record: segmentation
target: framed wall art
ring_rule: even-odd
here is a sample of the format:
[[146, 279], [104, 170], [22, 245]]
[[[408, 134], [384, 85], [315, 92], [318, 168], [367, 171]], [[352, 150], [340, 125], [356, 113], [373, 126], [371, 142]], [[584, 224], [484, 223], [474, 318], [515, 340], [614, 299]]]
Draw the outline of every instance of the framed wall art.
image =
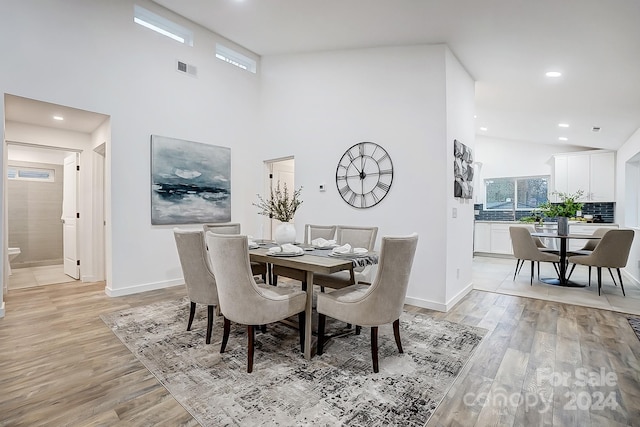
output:
[[456, 139], [454, 142], [454, 197], [467, 199], [471, 199], [473, 195], [473, 178], [474, 174], [473, 163], [473, 157], [471, 149]]
[[153, 135], [151, 139], [151, 221], [153, 225], [210, 223], [229, 222], [231, 218], [231, 183], [230, 179], [231, 165], [231, 148]]

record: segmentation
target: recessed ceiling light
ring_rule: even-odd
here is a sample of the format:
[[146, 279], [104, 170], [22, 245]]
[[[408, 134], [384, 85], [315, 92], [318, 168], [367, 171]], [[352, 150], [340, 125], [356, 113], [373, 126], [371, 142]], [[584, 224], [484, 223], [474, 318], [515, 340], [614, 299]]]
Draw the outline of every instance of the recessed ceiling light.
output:
[[559, 137], [558, 139], [561, 141], [568, 141], [568, 138], [566, 137]]
[[61, 121], [65, 119], [61, 116], [55, 115], [53, 117], [54, 120]]
[[562, 76], [562, 73], [557, 71], [550, 71], [545, 73], [545, 75], [548, 77], [553, 77], [553, 78]]
[[559, 123], [558, 126], [563, 128], [567, 128], [571, 126], [570, 125], [566, 123]]
[[489, 129], [486, 127], [480, 127], [479, 129], [482, 131], [486, 131]]

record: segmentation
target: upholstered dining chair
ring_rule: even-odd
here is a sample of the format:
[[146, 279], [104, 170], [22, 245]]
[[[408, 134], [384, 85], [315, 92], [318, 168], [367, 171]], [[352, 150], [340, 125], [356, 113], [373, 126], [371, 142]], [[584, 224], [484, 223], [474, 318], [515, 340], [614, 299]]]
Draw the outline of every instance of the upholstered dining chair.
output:
[[[600, 296], [602, 287], [601, 272], [601, 268], [616, 268], [623, 296], [626, 297], [620, 269], [626, 266], [629, 254], [635, 233], [632, 229], [610, 229], [603, 235], [601, 240], [595, 247], [591, 254], [587, 255], [575, 255], [568, 258], [569, 263], [584, 265], [597, 268], [598, 288], [598, 293]], [[591, 268], [589, 268], [589, 284], [591, 280]]]
[[218, 298], [216, 280], [210, 266], [204, 239], [204, 232], [200, 230], [186, 230], [174, 228], [174, 235], [185, 282], [188, 297], [190, 301], [190, 310], [187, 331], [191, 330], [196, 308], [196, 304], [203, 304], [207, 306], [207, 322], [206, 343], [210, 345], [214, 313], [214, 307], [219, 305]]
[[[514, 256], [517, 260], [513, 281], [527, 259], [531, 262], [530, 284], [532, 285], [534, 274], [534, 267], [536, 262], [538, 262], [538, 267], [540, 262], [552, 262], [558, 273], [556, 264], [560, 262], [560, 255], [544, 251], [538, 248], [532, 237], [529, 229], [525, 227], [515, 226], [511, 226], [509, 229]], [[539, 277], [539, 268], [538, 270], [538, 279]]]
[[[337, 289], [343, 288], [355, 283], [371, 283], [376, 273], [378, 265], [367, 265], [363, 267], [358, 267], [329, 274], [314, 274], [314, 284], [320, 286], [323, 291], [325, 287]], [[342, 245], [349, 243], [353, 248], [357, 247], [366, 248], [369, 252], [374, 250], [378, 227], [347, 226], [339, 225], [336, 230], [336, 238], [337, 244]]]
[[[304, 231], [304, 244], [310, 244], [314, 239], [323, 238], [327, 240], [334, 240], [337, 226], [331, 225], [320, 225], [306, 224]], [[304, 271], [288, 267], [280, 266], [273, 266], [272, 273], [271, 283], [276, 286], [278, 276], [282, 276], [296, 280], [301, 281], [303, 290], [306, 289], [306, 272]]]
[[[203, 226], [204, 232], [210, 231], [217, 234], [241, 234], [241, 225], [238, 223], [216, 223], [214, 224], [204, 224]], [[267, 283], [267, 271], [268, 269], [266, 264], [252, 261], [251, 266], [252, 271], [254, 276], [261, 276], [264, 282]]]
[[[599, 238], [596, 238], [587, 240], [587, 241], [581, 249], [568, 252], [568, 256], [581, 255], [590, 255], [598, 244], [605, 233], [611, 229], [604, 227], [600, 227], [595, 229], [591, 236]], [[573, 264], [568, 276], [568, 280], [570, 278], [577, 264]], [[608, 268], [609, 273], [615, 285], [616, 281], [610, 268]], [[591, 268], [589, 265], [589, 287], [591, 284]]]
[[221, 310], [224, 320], [224, 331], [220, 352], [224, 354], [230, 331], [230, 321], [247, 326], [248, 335], [247, 358], [247, 372], [251, 373], [253, 368], [255, 330], [256, 326], [276, 322], [298, 314], [300, 335], [301, 351], [304, 351], [304, 336], [306, 293], [303, 291], [284, 287], [260, 286], [256, 283], [251, 270], [248, 249], [248, 240], [246, 236], [240, 235], [223, 235], [207, 232], [206, 237], [210, 262], [216, 279]]
[[356, 284], [330, 292], [318, 294], [317, 305], [317, 310], [319, 314], [318, 327], [318, 345], [317, 352], [320, 356], [324, 350], [324, 336], [326, 316], [349, 323], [371, 328], [371, 352], [374, 373], [379, 371], [378, 354], [378, 327], [385, 324], [392, 323], [398, 352], [403, 353], [400, 336], [399, 325], [399, 319], [402, 313], [412, 266], [419, 236], [415, 233], [405, 237], [390, 237], [386, 236], [382, 238], [378, 273], [371, 285]]

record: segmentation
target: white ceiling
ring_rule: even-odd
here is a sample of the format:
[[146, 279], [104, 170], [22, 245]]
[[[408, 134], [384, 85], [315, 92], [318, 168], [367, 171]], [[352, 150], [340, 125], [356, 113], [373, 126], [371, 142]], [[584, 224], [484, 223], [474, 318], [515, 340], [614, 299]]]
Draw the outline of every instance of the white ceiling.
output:
[[[398, 45], [446, 43], [476, 81], [477, 135], [539, 143], [618, 149], [640, 125], [640, 0], [281, 0], [153, 0], [159, 4], [261, 55], [270, 55], [328, 50]], [[5, 119], [84, 132], [92, 132], [108, 116], [53, 104], [5, 95]], [[544, 71], [561, 70], [564, 77], [554, 80], [544, 77]], [[51, 119], [52, 114], [62, 114], [66, 119], [60, 123]], [[569, 129], [560, 129], [557, 125], [562, 122], [571, 124]], [[593, 126], [601, 127], [601, 133], [591, 132]], [[558, 141], [559, 136], [570, 138], [567, 142]]]
[[[617, 149], [640, 127], [640, 0], [309, 0], [153, 0], [159, 4], [235, 42], [259, 55], [269, 55], [328, 50], [399, 45], [446, 43], [477, 82], [476, 89], [477, 127], [486, 126], [488, 131], [477, 130], [477, 134], [536, 143], [567, 144], [590, 147]], [[544, 72], [558, 69], [564, 75], [555, 81], [545, 77]], [[571, 128], [561, 130], [557, 125], [562, 122], [569, 123]], [[601, 126], [601, 133], [592, 133], [592, 126]], [[558, 141], [559, 136], [570, 138], [567, 142]]]

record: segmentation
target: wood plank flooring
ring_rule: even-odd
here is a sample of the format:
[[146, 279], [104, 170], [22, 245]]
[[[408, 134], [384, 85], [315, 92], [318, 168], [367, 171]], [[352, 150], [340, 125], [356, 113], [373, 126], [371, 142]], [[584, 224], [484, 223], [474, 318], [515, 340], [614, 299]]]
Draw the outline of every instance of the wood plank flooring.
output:
[[[489, 332], [429, 422], [427, 426], [603, 426], [640, 425], [640, 343], [621, 313], [473, 290], [447, 314], [413, 307], [407, 309], [442, 319], [486, 328]], [[0, 321], [0, 426], [70, 425], [185, 426], [198, 425], [193, 419], [109, 330], [98, 316], [102, 313], [184, 296], [183, 286], [113, 299], [104, 294], [104, 283], [71, 283], [10, 291], [6, 296], [6, 317]]]

